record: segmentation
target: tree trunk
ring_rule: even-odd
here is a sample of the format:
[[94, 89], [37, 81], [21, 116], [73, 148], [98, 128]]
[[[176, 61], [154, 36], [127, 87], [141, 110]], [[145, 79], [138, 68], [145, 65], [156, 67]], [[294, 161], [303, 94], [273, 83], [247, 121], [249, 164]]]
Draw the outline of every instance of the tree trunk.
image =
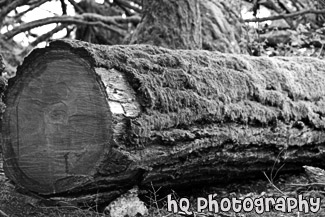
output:
[[194, 49], [215, 50], [230, 53], [236, 53], [247, 52], [245, 47], [242, 51], [240, 45], [240, 41], [247, 36], [240, 20], [240, 13], [241, 8], [237, 6], [238, 2], [226, 0], [221, 1], [205, 0], [198, 1], [184, 0], [180, 1], [172, 0], [164, 0], [163, 2], [159, 1], [144, 1], [143, 19], [132, 36], [126, 38], [125, 43], [136, 44], [150, 44], [173, 49]]
[[241, 50], [240, 43], [243, 39], [247, 38], [247, 34], [244, 29], [242, 24], [240, 15], [241, 11], [241, 7], [238, 6], [238, 1], [228, 0], [214, 1], [216, 0], [200, 0], [200, 8], [202, 23], [202, 49], [211, 51], [216, 50], [221, 52], [230, 53], [247, 53], [246, 48], [242, 49]]
[[159, 0], [161, 1], [153, 0], [143, 0], [143, 16], [142, 21], [138, 26], [132, 36], [130, 43], [133, 44], [148, 44], [165, 47], [173, 49], [200, 49], [202, 45], [201, 26], [201, 18], [200, 13], [199, 0]]
[[145, 187], [150, 185], [175, 187], [205, 183], [223, 183], [238, 179], [259, 177], [285, 164], [281, 169], [282, 172], [301, 170], [303, 165], [324, 166], [325, 135], [324, 131], [325, 95], [325, 61], [311, 58], [261, 58], [202, 51], [172, 50], [145, 45], [123, 46], [99, 46], [76, 41], [59, 40], [52, 42], [48, 48], [34, 50], [18, 69], [17, 76], [10, 80], [6, 98], [7, 109], [2, 124], [4, 167], [6, 175], [17, 184], [31, 191], [44, 195], [85, 195], [93, 193], [98, 197], [100, 192], [105, 192], [105, 199], [110, 200], [134, 185]]

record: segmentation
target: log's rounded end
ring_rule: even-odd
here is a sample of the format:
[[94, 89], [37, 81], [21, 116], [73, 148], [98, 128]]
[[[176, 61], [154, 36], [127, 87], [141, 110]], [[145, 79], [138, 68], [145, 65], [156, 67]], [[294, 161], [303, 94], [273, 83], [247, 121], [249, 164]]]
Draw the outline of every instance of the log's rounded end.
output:
[[105, 151], [109, 149], [111, 137], [111, 115], [106, 97], [105, 89], [87, 60], [68, 50], [44, 49], [43, 53], [35, 58], [31, 58], [19, 68], [18, 76], [8, 90], [6, 103], [7, 107], [2, 124], [4, 156], [4, 168], [7, 176], [17, 183], [32, 191], [44, 194], [52, 194], [67, 191], [87, 182], [96, 172], [96, 167]]

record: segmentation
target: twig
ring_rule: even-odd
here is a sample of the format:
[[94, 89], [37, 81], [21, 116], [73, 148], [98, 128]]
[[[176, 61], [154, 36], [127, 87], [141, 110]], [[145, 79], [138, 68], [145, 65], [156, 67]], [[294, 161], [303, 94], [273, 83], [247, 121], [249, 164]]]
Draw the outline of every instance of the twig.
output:
[[153, 192], [152, 192], [154, 197], [154, 201], [153, 202], [155, 203], [157, 211], [158, 209], [159, 211], [159, 208], [157, 199], [157, 195], [158, 191], [162, 188], [160, 186], [158, 190], [155, 190], [155, 189], [152, 182], [151, 181], [151, 186], [153, 190]]
[[124, 18], [121, 16], [105, 16], [93, 13], [83, 13], [81, 16], [85, 18], [86, 20], [90, 19], [91, 20], [97, 20], [102, 22], [108, 24], [118, 25], [118, 23], [126, 23], [133, 22], [139, 23], [141, 19], [139, 16], [132, 16]]
[[0, 211], [0, 217], [10, 217], [8, 215], [1, 210]]
[[325, 14], [325, 9], [321, 10], [308, 9], [310, 10], [306, 10], [292, 13], [288, 14], [283, 14], [267, 17], [260, 18], [246, 19], [242, 20], [245, 22], [259, 22], [270, 21], [282, 19], [290, 18], [307, 14]]
[[32, 49], [40, 43], [47, 40], [52, 37], [52, 35], [58, 32], [66, 27], [68, 25], [62, 25], [64, 24], [60, 25], [59, 25], [50, 31], [40, 36], [32, 42], [29, 45], [20, 55], [23, 56], [28, 55], [26, 54], [30, 52], [31, 48]]
[[68, 0], [69, 3], [74, 7], [76, 12], [80, 14], [84, 12], [84, 10], [73, 0]]
[[272, 176], [272, 182], [275, 177], [276, 179], [276, 177], [279, 172], [285, 165], [285, 163], [283, 163], [277, 170], [274, 176], [273, 178]]
[[285, 4], [279, 0], [277, 2], [281, 9], [285, 11], [287, 13], [291, 13], [291, 11], [287, 8]]
[[14, 18], [15, 19], [22, 17], [23, 15], [30, 11], [31, 11], [36, 8], [40, 6], [50, 0], [41, 0], [32, 5], [26, 10], [15, 15]]
[[126, 17], [124, 18], [120, 16], [113, 16], [113, 17], [117, 23], [131, 23], [129, 22], [136, 24], [137, 24], [141, 21], [141, 17], [137, 15], [133, 15], [133, 16]]
[[19, 26], [3, 34], [5, 38], [9, 39], [22, 32], [41, 26], [54, 23], [72, 24], [83, 25], [91, 25], [101, 27], [117, 33], [120, 35], [124, 36], [126, 34], [125, 31], [117, 28], [115, 28], [104, 23], [99, 21], [93, 22], [84, 20], [84, 17], [79, 15], [80, 16], [58, 16], [41, 19], [33, 21], [28, 23], [22, 24]]
[[[275, 166], [277, 162], [277, 161], [280, 157], [280, 156], [285, 149], [282, 149], [278, 154], [275, 161], [274, 160], [274, 164], [273, 164], [270, 176], [271, 176], [271, 180], [273, 183], [273, 172], [275, 168]], [[276, 175], [278, 172], [277, 170]]]
[[0, 29], [2, 26], [2, 22], [3, 24], [4, 19], [10, 11], [18, 7], [19, 6], [24, 5], [22, 4], [27, 3], [28, 0], [16, 0], [14, 1], [13, 1], [5, 7], [2, 7], [0, 13]]
[[62, 14], [65, 15], [67, 15], [67, 6], [65, 2], [65, 0], [60, 0], [62, 10]]
[[266, 174], [264, 171], [263, 173], [271, 185], [282, 194], [285, 196], [287, 195], [279, 189], [279, 188], [275, 186], [273, 182], [272, 182]]
[[66, 38], [70, 38], [71, 32], [75, 30], [75, 27], [69, 28], [67, 26], [66, 30], [67, 32], [65, 36], [63, 37]]
[[129, 2], [122, 0], [114, 0], [114, 4], [115, 3], [120, 6], [121, 6], [134, 10], [136, 12], [141, 13], [141, 9], [135, 6], [132, 6]]
[[86, 20], [90, 20], [94, 21], [92, 20], [100, 21], [104, 23], [109, 24], [118, 25], [115, 18], [111, 16], [103, 16], [98, 14], [92, 13], [83, 13], [81, 16]]
[[314, 185], [318, 186], [316, 185], [325, 186], [325, 183], [313, 183], [301, 184], [297, 183], [297, 184], [292, 183], [294, 184], [288, 184], [291, 186], [300, 186], [304, 187], [311, 186], [316, 186]]

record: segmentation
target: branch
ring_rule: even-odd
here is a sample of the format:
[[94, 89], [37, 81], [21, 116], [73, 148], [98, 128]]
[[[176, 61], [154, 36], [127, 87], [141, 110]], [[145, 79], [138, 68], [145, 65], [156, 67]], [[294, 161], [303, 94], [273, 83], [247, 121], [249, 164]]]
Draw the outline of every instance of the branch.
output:
[[8, 215], [1, 210], [0, 211], [0, 217], [10, 217]]
[[60, 0], [62, 10], [62, 14], [65, 15], [67, 15], [67, 6], [65, 2], [65, 0]]
[[134, 10], [136, 12], [141, 13], [141, 9], [137, 8], [139, 7], [132, 6], [129, 2], [122, 0], [114, 0], [114, 4], [115, 3], [120, 6], [121, 6]]
[[91, 20], [95, 20], [100, 21], [107, 24], [118, 25], [118, 23], [127, 23], [131, 22], [134, 23], [138, 23], [142, 20], [141, 19], [140, 17], [135, 15], [135, 16], [128, 17], [124, 18], [121, 16], [103, 16], [98, 14], [92, 13], [84, 13], [80, 16], [83, 16], [86, 20], [90, 19]]
[[20, 55], [23, 56], [27, 55], [32, 49], [40, 43], [47, 40], [53, 36], [53, 34], [54, 34], [60, 31], [66, 27], [66, 25], [59, 25], [50, 31], [40, 36], [32, 42], [29, 45]]
[[80, 16], [58, 16], [41, 19], [33, 21], [28, 23], [22, 24], [14, 29], [3, 34], [5, 38], [9, 39], [22, 32], [41, 26], [54, 23], [72, 24], [83, 25], [91, 25], [101, 27], [117, 33], [122, 36], [125, 36], [125, 31], [108, 25], [100, 21], [93, 22], [91, 21], [86, 21], [83, 16], [79, 15]]
[[[132, 13], [130, 9], [122, 6], [123, 5], [117, 5], [119, 9], [122, 9], [126, 15], [127, 16], [131, 16], [135, 13]], [[115, 6], [116, 5], [114, 1], [114, 3], [112, 3], [105, 1], [104, 3], [105, 7], [107, 5], [109, 7]]]
[[320, 10], [308, 9], [310, 10], [306, 10], [292, 13], [288, 14], [282, 14], [274, 16], [260, 18], [246, 19], [242, 20], [245, 22], [259, 22], [270, 21], [282, 19], [291, 18], [298, 16], [304, 15], [307, 14], [325, 14], [325, 8], [324, 10]]
[[60, 31], [66, 27], [66, 25], [59, 25], [50, 31], [38, 37], [37, 39], [32, 42], [31, 42], [29, 46], [35, 47], [37, 45], [42, 42], [47, 40], [53, 36], [53, 34], [54, 34]]
[[17, 0], [13, 1], [5, 7], [1, 8], [0, 15], [0, 27], [1, 29], [2, 25], [4, 19], [10, 11], [18, 7], [19, 6], [24, 5], [22, 4], [27, 3], [28, 0]]
[[27, 1], [26, 5], [31, 5], [35, 4], [40, 0], [31, 0]]
[[277, 0], [278, 4], [280, 7], [281, 8], [283, 8], [281, 9], [287, 13], [291, 13], [291, 11], [287, 8], [285, 4], [279, 0]]
[[118, 25], [115, 19], [116, 17], [115, 18], [112, 16], [103, 16], [98, 14], [92, 13], [83, 13], [81, 16], [86, 20], [95, 20], [100, 21], [107, 24]]
[[69, 3], [73, 6], [74, 6], [76, 12], [80, 14], [84, 12], [84, 10], [73, 0], [68, 0]]
[[133, 15], [133, 16], [126, 17], [124, 18], [120, 16], [112, 16], [112, 18], [114, 18], [117, 23], [132, 23], [137, 24], [141, 22], [141, 17], [137, 15]]
[[67, 32], [65, 36], [63, 37], [66, 38], [70, 38], [71, 32], [75, 30], [75, 27], [69, 28], [67, 26], [66, 30]]
[[32, 5], [26, 10], [22, 12], [19, 13], [12, 18], [17, 19], [21, 17], [28, 12], [40, 6], [50, 0], [41, 0]]

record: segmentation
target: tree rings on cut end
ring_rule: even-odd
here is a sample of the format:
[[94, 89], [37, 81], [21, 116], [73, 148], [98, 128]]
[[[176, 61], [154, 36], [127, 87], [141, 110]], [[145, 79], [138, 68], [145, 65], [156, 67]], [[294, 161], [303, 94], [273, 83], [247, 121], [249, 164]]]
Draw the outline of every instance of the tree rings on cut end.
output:
[[44, 194], [52, 194], [66, 191], [86, 182], [96, 173], [96, 167], [105, 151], [109, 149], [111, 121], [111, 115], [106, 97], [105, 88], [88, 62], [83, 58], [67, 50], [53, 50], [47, 50], [35, 59], [30, 58], [20, 69], [19, 75], [8, 90], [7, 99], [7, 108], [2, 125], [4, 146], [4, 166], [6, 173], [10, 178], [29, 190]]

